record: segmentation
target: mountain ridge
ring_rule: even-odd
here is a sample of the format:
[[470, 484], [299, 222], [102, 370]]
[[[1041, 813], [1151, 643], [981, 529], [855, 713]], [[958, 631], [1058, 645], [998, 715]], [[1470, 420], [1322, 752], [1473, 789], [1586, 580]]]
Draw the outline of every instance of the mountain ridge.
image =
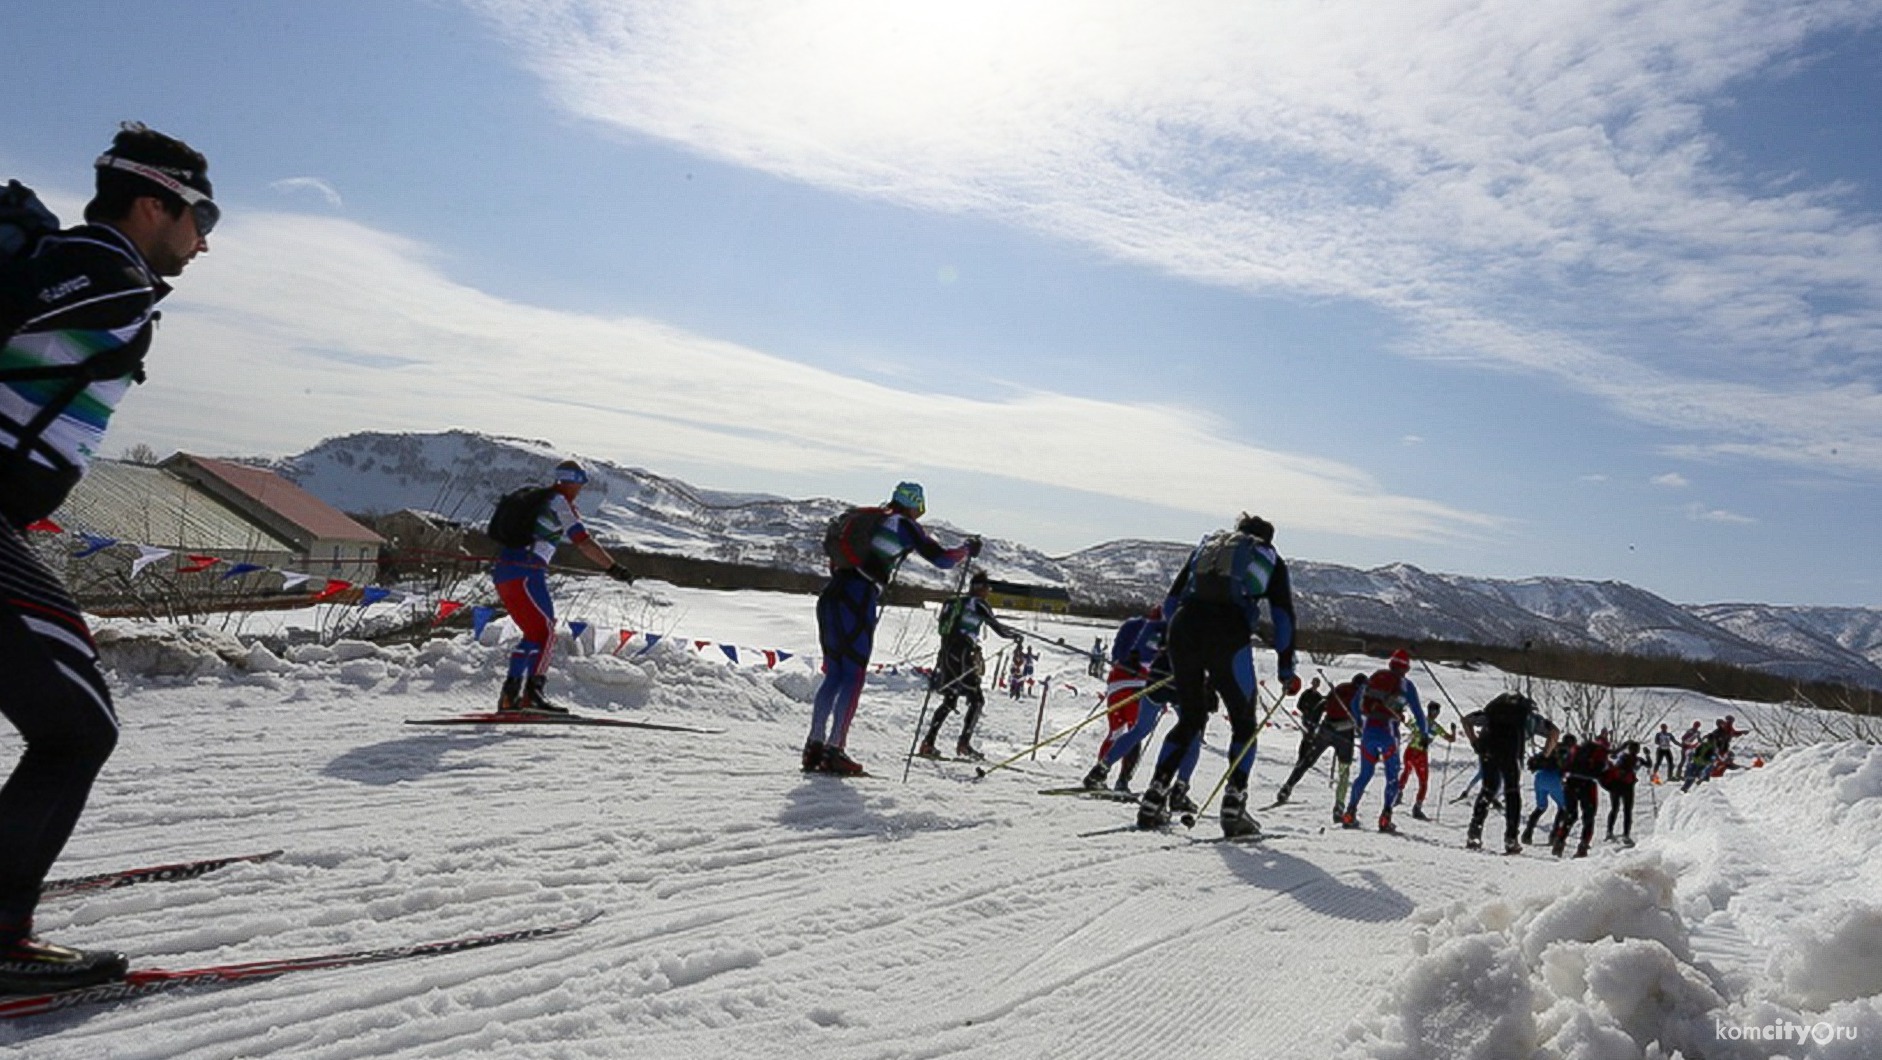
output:
[[[1301, 627], [1336, 628], [1378, 637], [1518, 647], [1537, 641], [1568, 648], [1716, 662], [1798, 680], [1822, 680], [1882, 690], [1882, 609], [1746, 603], [1680, 605], [1626, 583], [1540, 576], [1515, 580], [1429, 572], [1403, 562], [1367, 570], [1289, 557]], [[545, 441], [454, 430], [429, 433], [360, 432], [324, 440], [301, 454], [266, 463], [324, 500], [350, 513], [382, 514], [409, 507], [456, 521], [481, 526], [499, 495], [523, 483], [543, 481], [566, 453]], [[605, 542], [649, 552], [816, 573], [826, 569], [820, 543], [826, 521], [855, 502], [706, 489], [646, 470], [582, 456], [591, 483], [582, 503], [592, 531]], [[1016, 542], [989, 537], [979, 561], [995, 578], [1063, 587], [1080, 599], [1114, 606], [1159, 600], [1192, 546], [1185, 543], [1121, 538], [1055, 557]], [[938, 589], [947, 583], [946, 574], [910, 563], [899, 578]], [[962, 534], [943, 519], [926, 521], [946, 540]]]

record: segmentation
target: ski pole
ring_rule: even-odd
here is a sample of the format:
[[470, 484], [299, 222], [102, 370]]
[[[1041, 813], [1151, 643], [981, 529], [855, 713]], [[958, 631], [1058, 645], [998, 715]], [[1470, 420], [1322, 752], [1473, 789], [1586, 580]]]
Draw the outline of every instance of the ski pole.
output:
[[1444, 775], [1441, 779], [1437, 812], [1434, 816], [1434, 823], [1440, 824], [1451, 770], [1451, 754], [1455, 741], [1454, 734], [1446, 742], [1444, 765]]
[[[912, 767], [912, 762], [919, 747], [925, 725], [929, 702], [935, 690], [935, 683], [932, 679], [924, 696], [908, 754], [905, 759], [903, 782], [907, 783]], [[954, 587], [953, 598], [962, 597], [965, 593], [971, 562], [962, 562]], [[936, 671], [939, 672], [944, 662], [947, 648], [947, 640], [944, 635], [936, 659]]]
[[1102, 705], [1095, 711], [1079, 722], [1040, 741], [991, 766], [976, 767], [976, 780], [983, 778], [995, 771], [1010, 766], [1019, 759], [1037, 750], [1072, 734], [1094, 721], [1169, 683], [1173, 679], [1166, 677], [1148, 685], [1115, 705]]
[[[1244, 760], [1252, 755], [1258, 745], [1261, 731], [1273, 713], [1285, 699], [1285, 692], [1281, 692], [1277, 697], [1275, 704], [1269, 708], [1266, 715], [1257, 722], [1247, 746], [1237, 755], [1209, 795], [1195, 812], [1182, 814], [1181, 822], [1187, 830], [1193, 827], [1199, 815], [1206, 812], [1226, 786], [1228, 779], [1237, 771]], [[1258, 707], [1260, 692], [1258, 684], [1256, 692]]]

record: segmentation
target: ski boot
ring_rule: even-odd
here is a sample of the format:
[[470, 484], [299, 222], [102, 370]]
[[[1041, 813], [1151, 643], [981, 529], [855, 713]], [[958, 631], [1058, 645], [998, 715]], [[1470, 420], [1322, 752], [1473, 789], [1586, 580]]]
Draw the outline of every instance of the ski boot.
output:
[[570, 713], [567, 708], [553, 704], [546, 700], [542, 694], [545, 678], [540, 675], [528, 679], [523, 698], [522, 709], [527, 712], [538, 714], [565, 715]]
[[1168, 797], [1168, 804], [1172, 813], [1193, 814], [1197, 812], [1199, 808], [1190, 796], [1188, 782], [1178, 780], [1171, 785]]
[[1469, 834], [1466, 839], [1465, 848], [1468, 850], [1482, 850], [1482, 841], [1480, 835], [1476, 834]]
[[1101, 792], [1107, 789], [1108, 766], [1101, 762], [1092, 767], [1083, 779], [1081, 785], [1085, 790]]
[[1231, 840], [1255, 839], [1261, 837], [1261, 830], [1256, 820], [1249, 815], [1246, 808], [1247, 798], [1246, 788], [1230, 788], [1224, 790], [1220, 818], [1224, 838]]
[[1625, 848], [1632, 848], [1636, 846], [1635, 841], [1628, 835], [1623, 835], [1618, 842]]
[[122, 953], [100, 950], [83, 950], [43, 941], [24, 932], [13, 936], [0, 946], [0, 994], [42, 994], [87, 987], [122, 979], [128, 970], [128, 960]]
[[853, 776], [866, 775], [865, 767], [848, 757], [844, 749], [836, 746], [825, 746], [818, 769], [818, 771], [825, 773], [843, 776]]
[[1575, 854], [1572, 856], [1575, 858], [1585, 858], [1589, 856], [1590, 847], [1586, 841], [1578, 844]]
[[1275, 799], [1275, 805], [1278, 806], [1286, 804], [1291, 796], [1291, 787], [1285, 785], [1277, 791]]
[[933, 760], [937, 760], [941, 758], [941, 754], [932, 739], [924, 740], [916, 754], [919, 757]]
[[825, 744], [819, 741], [809, 740], [805, 743], [802, 753], [802, 771], [807, 773], [820, 771], [825, 751]]
[[1425, 821], [1430, 819], [1428, 815], [1424, 812], [1422, 801], [1414, 804], [1412, 811], [1412, 816], [1418, 820]]
[[1386, 809], [1381, 815], [1378, 821], [1378, 830], [1382, 833], [1395, 833], [1399, 831], [1393, 821], [1390, 809]]
[[963, 740], [956, 745], [956, 757], [967, 761], [982, 762], [986, 760], [985, 755], [976, 749], [969, 743]]
[[1342, 828], [1353, 830], [1359, 828], [1356, 818], [1356, 812], [1349, 810], [1341, 814], [1338, 819], [1339, 823]]
[[1139, 800], [1136, 824], [1138, 829], [1147, 830], [1161, 829], [1167, 826], [1170, 819], [1170, 812], [1167, 802], [1169, 790], [1165, 783], [1153, 779]]
[[1505, 841], [1504, 854], [1508, 856], [1520, 855], [1524, 849], [1522, 844], [1514, 840]]
[[1119, 776], [1113, 790], [1122, 795], [1131, 795], [1130, 782], [1141, 757], [1141, 748], [1131, 750], [1121, 763]]
[[523, 710], [522, 687], [522, 678], [513, 676], [506, 679], [501, 689], [497, 709], [499, 713]]

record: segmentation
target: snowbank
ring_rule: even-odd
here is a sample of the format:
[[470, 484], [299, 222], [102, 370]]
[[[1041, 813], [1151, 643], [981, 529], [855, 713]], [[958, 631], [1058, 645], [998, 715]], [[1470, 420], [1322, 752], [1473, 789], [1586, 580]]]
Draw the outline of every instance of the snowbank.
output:
[[1412, 943], [1416, 958], [1370, 1015], [1348, 1027], [1346, 1055], [1395, 1060], [1434, 1057], [1600, 1060], [1629, 1057], [1848, 1058], [1882, 1056], [1882, 889], [1877, 861], [1882, 849], [1882, 748], [1853, 743], [1805, 747], [1769, 764], [1669, 798], [1653, 838], [1638, 851], [1575, 881], [1557, 896], [1424, 910]]

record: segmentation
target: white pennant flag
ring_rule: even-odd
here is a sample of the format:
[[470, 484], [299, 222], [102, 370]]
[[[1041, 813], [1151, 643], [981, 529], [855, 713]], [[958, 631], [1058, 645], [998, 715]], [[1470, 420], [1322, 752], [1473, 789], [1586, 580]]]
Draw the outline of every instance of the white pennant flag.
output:
[[151, 564], [174, 554], [174, 550], [161, 549], [146, 545], [138, 545], [139, 557], [132, 562], [130, 576], [133, 580], [146, 568]]
[[298, 587], [310, 580], [311, 575], [286, 571], [276, 571], [284, 578], [283, 589], [293, 589]]

